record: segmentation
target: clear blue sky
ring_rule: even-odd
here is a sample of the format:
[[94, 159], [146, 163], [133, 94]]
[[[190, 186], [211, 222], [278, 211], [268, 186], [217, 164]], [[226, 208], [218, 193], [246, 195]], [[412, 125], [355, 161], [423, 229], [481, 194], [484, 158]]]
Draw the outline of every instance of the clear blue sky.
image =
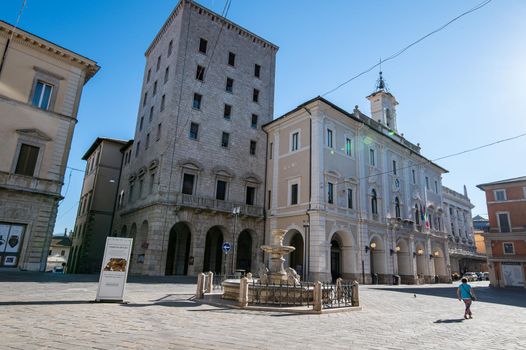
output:
[[[383, 65], [384, 75], [390, 89], [400, 103], [397, 113], [399, 130], [412, 142], [421, 144], [423, 154], [431, 159], [526, 132], [526, 39], [526, 2], [519, 0], [502, 0], [493, 2], [412, 48], [400, 57]], [[280, 46], [277, 58], [275, 107], [275, 118], [311, 98], [323, 93], [420, 37], [482, 1], [426, 1], [264, 0], [233, 0], [228, 18]], [[127, 139], [133, 137], [144, 66], [144, 52], [177, 2], [173, 0], [82, 1], [60, 0], [51, 1], [29, 0], [19, 27], [97, 61], [102, 69], [84, 88], [68, 166], [84, 169], [85, 165], [80, 158], [97, 136]], [[465, 183], [474, 206], [473, 215], [487, 213], [483, 193], [474, 186], [480, 183], [526, 175], [526, 136], [517, 140], [438, 162], [451, 172], [444, 176], [444, 185], [461, 192]], [[326, 97], [350, 112], [356, 104], [368, 115], [370, 106], [365, 98], [374, 88], [377, 75], [376, 69]], [[73, 228], [82, 182], [83, 174], [74, 170], [66, 197], [60, 204], [55, 234]], [[22, 0], [2, 0], [0, 18], [14, 24]], [[200, 0], [202, 4], [217, 12], [222, 12], [225, 0]], [[68, 169], [63, 194], [66, 190], [69, 174]]]

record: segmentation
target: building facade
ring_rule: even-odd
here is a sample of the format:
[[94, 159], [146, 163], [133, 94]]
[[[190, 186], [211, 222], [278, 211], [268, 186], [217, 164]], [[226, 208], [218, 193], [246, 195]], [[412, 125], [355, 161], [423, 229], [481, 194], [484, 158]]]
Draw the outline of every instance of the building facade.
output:
[[465, 186], [463, 195], [443, 185], [443, 197], [444, 225], [448, 235], [448, 242], [451, 270], [452, 274], [462, 275], [466, 272], [471, 271], [486, 271], [486, 255], [477, 252], [475, 241], [472, 213], [473, 206], [468, 196]]
[[267, 183], [267, 234], [274, 228], [287, 229], [284, 244], [295, 246], [296, 250], [288, 257], [287, 264], [311, 280], [325, 281], [341, 277], [366, 283], [393, 283], [393, 275], [400, 275], [402, 283], [428, 283], [432, 281], [450, 282], [450, 266], [443, 208], [441, 176], [446, 170], [422, 156], [419, 148], [397, 132], [396, 98], [385, 89], [381, 75], [377, 90], [368, 97], [371, 104], [371, 118], [360, 112], [357, 106], [352, 114], [318, 96], [263, 127], [268, 135]]
[[[262, 259], [262, 252], [257, 248], [264, 243], [264, 199], [266, 144], [266, 136], [260, 125], [272, 121], [276, 46], [232, 22], [191, 1], [181, 0], [147, 49], [143, 84], [133, 145], [125, 151], [117, 208], [112, 235], [135, 238], [130, 272], [134, 274], [159, 275], [193, 275], [202, 271], [229, 272], [235, 269], [253, 270]], [[229, 241], [234, 248], [226, 257], [221, 250], [222, 243]]]
[[123, 156], [121, 149], [131, 142], [107, 138], [97, 138], [85, 154], [82, 159], [86, 161], [86, 167], [74, 232], [73, 230], [70, 264], [66, 270], [70, 273], [95, 273], [100, 271], [105, 247], [106, 238], [110, 235], [115, 206]]
[[509, 179], [478, 185], [481, 190], [485, 191], [489, 222], [489, 232], [484, 234], [491, 285], [497, 287], [526, 287], [525, 281], [526, 271], [526, 176], [517, 178]]
[[[479, 215], [478, 215], [473, 218], [474, 237], [476, 248], [477, 253], [482, 254], [486, 257], [486, 248], [484, 238], [484, 234], [489, 232], [489, 220]], [[482, 271], [487, 271], [487, 261], [486, 264], [486, 269]]]
[[0, 63], [0, 138], [2, 142], [0, 149], [0, 267], [17, 267], [24, 270], [44, 271], [50, 245], [67, 162], [83, 85], [100, 69], [95, 62], [80, 55], [30, 33], [0, 21], [0, 52], [4, 53]]
[[66, 234], [63, 236], [53, 236], [50, 246], [48, 254], [46, 268], [46, 272], [53, 271], [54, 268], [60, 268], [64, 272], [64, 266], [67, 266], [70, 251], [71, 247], [71, 239]]

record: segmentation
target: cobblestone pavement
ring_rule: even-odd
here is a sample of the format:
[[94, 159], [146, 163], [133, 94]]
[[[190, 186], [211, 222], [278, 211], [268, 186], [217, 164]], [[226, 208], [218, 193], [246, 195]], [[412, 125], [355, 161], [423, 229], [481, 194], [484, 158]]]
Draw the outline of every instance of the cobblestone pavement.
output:
[[501, 290], [489, 288], [486, 282], [473, 282], [480, 300], [472, 305], [474, 320], [463, 320], [463, 304], [456, 299], [454, 285], [405, 286], [360, 286], [362, 311], [316, 315], [296, 315], [271, 312], [258, 312], [227, 309], [197, 304], [189, 300], [195, 287], [193, 279], [159, 278], [132, 279], [128, 284], [125, 297], [130, 303], [126, 305], [90, 303], [95, 297], [98, 277], [0, 272], [0, 349], [234, 349], [325, 349], [329, 348], [364, 349], [526, 349], [526, 290]]

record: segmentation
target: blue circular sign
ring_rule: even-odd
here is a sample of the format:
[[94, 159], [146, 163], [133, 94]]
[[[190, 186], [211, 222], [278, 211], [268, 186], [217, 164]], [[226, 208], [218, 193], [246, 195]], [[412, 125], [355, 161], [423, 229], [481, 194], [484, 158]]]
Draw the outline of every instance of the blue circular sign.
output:
[[228, 253], [231, 249], [231, 244], [228, 242], [224, 242], [222, 246], [222, 250], [226, 253]]

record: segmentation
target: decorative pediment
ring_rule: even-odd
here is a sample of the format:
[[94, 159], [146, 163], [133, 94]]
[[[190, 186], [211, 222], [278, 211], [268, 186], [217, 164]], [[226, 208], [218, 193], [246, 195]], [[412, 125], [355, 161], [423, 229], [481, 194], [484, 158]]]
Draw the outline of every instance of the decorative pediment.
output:
[[20, 135], [30, 138], [46, 141], [52, 141], [52, 138], [42, 131], [34, 128], [30, 128], [32, 129], [17, 129], [16, 132]]
[[141, 167], [138, 171], [138, 177], [142, 177], [146, 174], [147, 170], [146, 167], [142, 166], [144, 167]]
[[131, 182], [135, 181], [136, 177], [136, 175], [134, 174], [130, 174], [128, 177], [128, 181]]
[[243, 180], [247, 182], [258, 184], [262, 183], [262, 181], [259, 176], [255, 175], [257, 174], [252, 173], [248, 172], [250, 173], [245, 173], [243, 177]]
[[217, 166], [212, 169], [212, 173], [216, 175], [217, 176], [227, 177], [232, 178], [233, 176], [233, 172], [229, 169], [226, 167]]
[[159, 163], [160, 162], [156, 159], [154, 160], [153, 160], [149, 163], [148, 168], [150, 171], [156, 169]]
[[204, 168], [202, 164], [196, 160], [194, 159], [185, 159], [178, 162], [178, 165], [184, 168], [196, 171], [202, 171]]

